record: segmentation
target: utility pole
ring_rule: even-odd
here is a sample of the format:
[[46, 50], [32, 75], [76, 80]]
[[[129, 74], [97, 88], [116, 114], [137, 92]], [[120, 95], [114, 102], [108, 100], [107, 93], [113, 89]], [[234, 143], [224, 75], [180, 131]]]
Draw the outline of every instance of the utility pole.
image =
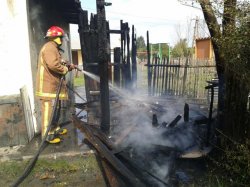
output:
[[192, 47], [194, 47], [195, 42], [199, 35], [198, 26], [199, 20], [197, 16], [196, 17], [196, 18], [192, 20], [195, 20], [194, 32], [193, 37], [192, 43]]
[[[195, 20], [194, 32], [192, 42], [192, 49], [195, 49], [196, 40], [198, 37], [199, 36], [198, 27], [199, 20], [197, 16], [195, 17], [197, 18], [191, 20]], [[195, 58], [194, 57], [196, 53], [195, 51], [192, 56], [194, 56], [191, 58]]]

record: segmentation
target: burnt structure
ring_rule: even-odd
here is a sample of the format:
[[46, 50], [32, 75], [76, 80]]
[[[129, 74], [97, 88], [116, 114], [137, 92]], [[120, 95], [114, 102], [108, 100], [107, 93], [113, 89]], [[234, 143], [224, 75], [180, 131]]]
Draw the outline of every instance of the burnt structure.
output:
[[[91, 14], [89, 21], [88, 18], [88, 12], [81, 9], [79, 4], [79, 31], [81, 47], [84, 61], [83, 66], [85, 71], [92, 73], [92, 74], [100, 76], [100, 82], [96, 81], [85, 74], [85, 83], [86, 95], [88, 102], [100, 102], [99, 112], [93, 111], [93, 113], [100, 113], [101, 117], [101, 121], [100, 122], [101, 128], [104, 132], [108, 132], [110, 128], [110, 109], [109, 102], [110, 98], [109, 93], [109, 83], [112, 83], [112, 78], [116, 86], [132, 90], [131, 89], [136, 87], [136, 79], [137, 75], [136, 64], [136, 36], [134, 32], [134, 25], [132, 31], [132, 49], [130, 49], [130, 29], [127, 23], [120, 22], [120, 30], [115, 30], [109, 29], [109, 23], [106, 19], [105, 14], [105, 6], [112, 5], [102, 0], [96, 0], [97, 14]], [[111, 59], [110, 38], [110, 34], [119, 34], [121, 39], [121, 47], [114, 48], [114, 61], [112, 64]], [[133, 53], [131, 58], [130, 50]], [[114, 71], [111, 71], [113, 66]], [[131, 64], [131, 60], [132, 59], [132, 66]]]

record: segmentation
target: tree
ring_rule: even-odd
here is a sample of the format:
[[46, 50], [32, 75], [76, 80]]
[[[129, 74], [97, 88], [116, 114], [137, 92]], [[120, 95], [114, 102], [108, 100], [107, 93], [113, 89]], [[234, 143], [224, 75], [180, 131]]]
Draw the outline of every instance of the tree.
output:
[[147, 58], [146, 47], [145, 41], [143, 36], [138, 36], [136, 42], [137, 40], [137, 56], [141, 61]]
[[224, 52], [225, 60], [225, 112], [225, 118], [224, 123], [225, 125], [224, 132], [234, 138], [238, 140], [243, 141], [250, 137], [250, 113], [249, 102], [248, 98], [250, 90], [250, 56], [249, 58], [250, 50], [250, 37], [249, 30], [250, 26], [249, 7], [250, 9], [249, 3], [243, 2], [243, 4], [237, 4], [235, 11], [230, 13], [235, 15], [235, 24], [229, 25], [226, 29], [223, 38], [220, 43]]
[[143, 36], [139, 36], [137, 39], [137, 49], [146, 49], [146, 46], [145, 41]]
[[[250, 132], [249, 112], [247, 112], [247, 98], [250, 90], [249, 81], [250, 74], [249, 73], [250, 68], [249, 63], [249, 58], [247, 54], [242, 51], [249, 52], [249, 43], [245, 42], [250, 40], [249, 27], [249, 2], [246, 0], [239, 1], [235, 0], [226, 0], [213, 2], [209, 0], [198, 0], [199, 3], [203, 12], [204, 17], [207, 24], [212, 41], [215, 56], [216, 66], [219, 82], [218, 119], [218, 127], [222, 129], [225, 133], [236, 140], [243, 141], [247, 139], [250, 135], [249, 130]], [[238, 59], [235, 57], [241, 55]], [[218, 20], [222, 20], [221, 24]], [[240, 97], [238, 96], [240, 90]]]
[[189, 57], [191, 53], [191, 49], [188, 46], [187, 40], [185, 39], [180, 39], [178, 43], [176, 44], [172, 50], [172, 55], [170, 55], [174, 58], [178, 58], [178, 57], [182, 58], [185, 57]]

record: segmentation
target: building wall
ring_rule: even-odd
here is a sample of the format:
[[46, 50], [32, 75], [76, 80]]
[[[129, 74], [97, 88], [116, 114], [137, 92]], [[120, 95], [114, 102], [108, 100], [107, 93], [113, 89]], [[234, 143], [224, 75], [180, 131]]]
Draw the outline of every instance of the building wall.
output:
[[23, 85], [27, 85], [32, 97], [33, 85], [32, 81], [32, 77], [30, 63], [30, 55], [29, 42], [27, 16], [26, 9], [26, 5], [25, 1], [21, 0], [13, 0], [11, 1], [1, 1], [0, 12], [0, 43], [1, 71], [0, 78], [1, 85], [0, 92], [0, 96], [7, 95], [15, 94], [19, 94], [19, 90]]
[[[33, 105], [31, 105], [32, 110], [34, 110], [34, 98], [33, 90], [34, 86], [32, 80], [32, 72], [30, 64], [30, 54], [29, 41], [28, 28], [27, 11], [26, 0], [7, 0], [1, 1], [0, 12], [0, 53], [1, 63], [0, 86], [1, 84], [0, 93], [1, 100], [0, 109], [0, 114], [1, 121], [0, 128], [6, 131], [2, 131], [1, 138], [1, 142], [7, 141], [4, 145], [8, 142], [11, 143], [8, 145], [14, 145], [19, 143], [23, 143], [25, 141], [17, 141], [11, 138], [11, 134], [17, 137], [27, 139], [26, 133], [23, 137], [20, 129], [25, 130], [25, 122], [23, 117], [22, 108], [22, 104], [20, 101], [15, 103], [10, 104], [6, 101], [7, 96], [20, 95], [20, 89], [25, 86], [28, 91], [30, 100]], [[10, 137], [6, 139], [2, 139], [2, 137]], [[12, 129], [13, 132], [11, 132], [7, 129]], [[35, 119], [35, 117], [33, 116], [30, 118]], [[34, 119], [34, 123], [36, 126], [36, 122]]]

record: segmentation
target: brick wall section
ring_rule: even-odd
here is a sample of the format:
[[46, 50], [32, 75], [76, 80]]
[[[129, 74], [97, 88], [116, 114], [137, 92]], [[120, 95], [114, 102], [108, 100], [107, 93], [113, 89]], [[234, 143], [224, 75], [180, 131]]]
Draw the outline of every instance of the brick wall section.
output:
[[28, 139], [26, 127], [24, 116], [23, 108], [22, 107], [20, 95], [12, 95], [10, 96], [1, 96], [0, 99], [0, 147], [19, 145], [22, 145], [28, 143]]

